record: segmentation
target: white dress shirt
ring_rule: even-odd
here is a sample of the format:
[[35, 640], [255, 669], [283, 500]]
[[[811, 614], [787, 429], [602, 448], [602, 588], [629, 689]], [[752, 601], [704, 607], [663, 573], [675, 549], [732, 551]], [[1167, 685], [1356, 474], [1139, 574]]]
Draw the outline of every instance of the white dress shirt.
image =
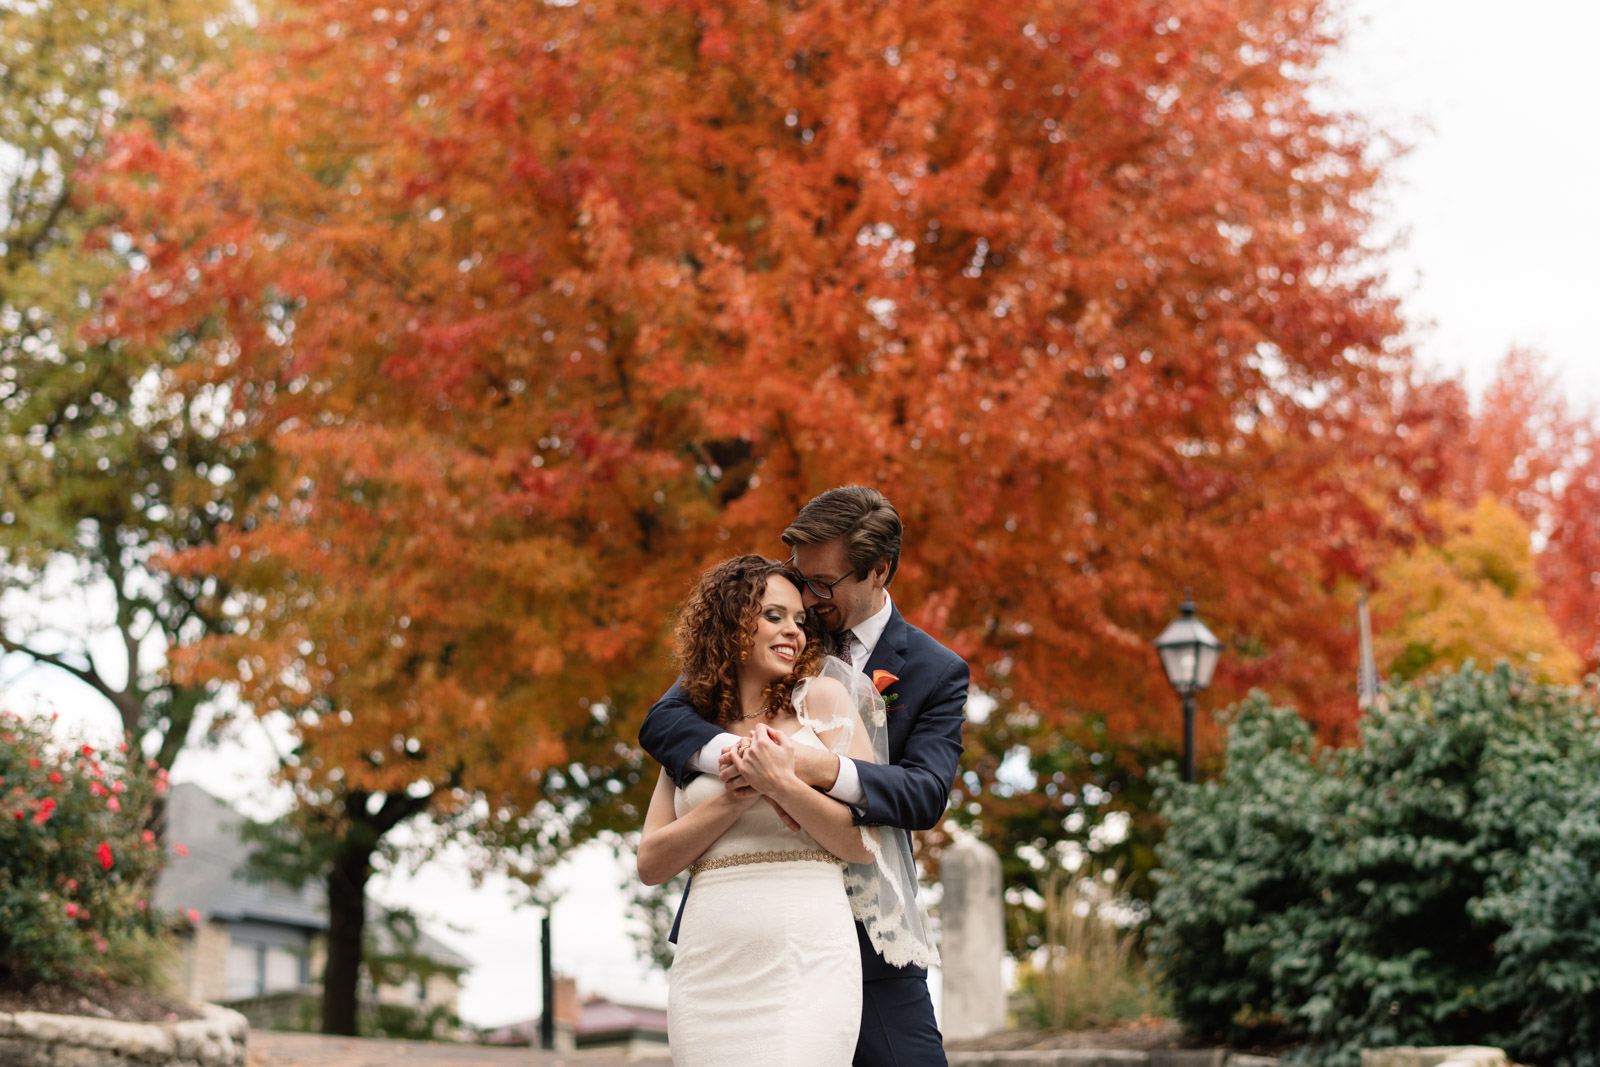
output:
[[[888, 623], [892, 610], [892, 601], [887, 594], [882, 608], [841, 637], [847, 659], [856, 670], [864, 671]], [[865, 795], [854, 760], [840, 756], [837, 780], [827, 794], [858, 810], [864, 803]], [[729, 732], [718, 734], [690, 759], [689, 766], [702, 773], [713, 775], [719, 774], [720, 757], [727, 747], [740, 741], [740, 737]]]

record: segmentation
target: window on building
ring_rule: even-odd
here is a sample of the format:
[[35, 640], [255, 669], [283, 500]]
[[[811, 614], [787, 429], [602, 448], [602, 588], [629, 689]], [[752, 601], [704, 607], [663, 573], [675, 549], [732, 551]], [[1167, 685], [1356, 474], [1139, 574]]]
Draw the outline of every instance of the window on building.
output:
[[261, 946], [255, 943], [234, 941], [229, 945], [226, 958], [225, 987], [224, 997], [229, 1000], [258, 995], [262, 989], [262, 975]]
[[307, 964], [305, 953], [293, 947], [239, 938], [235, 938], [229, 945], [226, 964], [225, 999], [234, 999], [301, 989], [307, 983]]
[[265, 946], [263, 993], [297, 990], [302, 986], [302, 964], [303, 955], [283, 946]]

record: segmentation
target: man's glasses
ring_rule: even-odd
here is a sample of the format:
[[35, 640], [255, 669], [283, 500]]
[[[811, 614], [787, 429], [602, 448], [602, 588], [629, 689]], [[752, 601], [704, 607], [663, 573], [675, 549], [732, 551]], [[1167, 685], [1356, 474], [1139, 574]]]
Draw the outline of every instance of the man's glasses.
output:
[[830, 582], [806, 578], [795, 569], [793, 556], [784, 563], [791, 575], [816, 597], [823, 600], [833, 600], [833, 587], [854, 577], [852, 573]]

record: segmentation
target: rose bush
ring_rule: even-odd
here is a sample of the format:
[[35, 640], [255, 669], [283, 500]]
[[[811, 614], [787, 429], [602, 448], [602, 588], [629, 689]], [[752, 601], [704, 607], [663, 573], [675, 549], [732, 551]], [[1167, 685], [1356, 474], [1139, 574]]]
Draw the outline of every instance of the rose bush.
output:
[[131, 754], [60, 741], [55, 735], [55, 718], [27, 718], [0, 710], [0, 984], [19, 985], [103, 972], [117, 945], [156, 935], [162, 925], [148, 898], [163, 857], [155, 834], [148, 829], [152, 803], [165, 789], [165, 774], [139, 766]]

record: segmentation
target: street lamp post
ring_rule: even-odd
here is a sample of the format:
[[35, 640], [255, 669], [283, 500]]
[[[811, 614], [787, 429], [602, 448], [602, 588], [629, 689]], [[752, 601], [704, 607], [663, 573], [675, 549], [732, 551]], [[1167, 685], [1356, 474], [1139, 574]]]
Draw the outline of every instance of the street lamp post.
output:
[[1154, 643], [1169, 682], [1182, 698], [1184, 715], [1184, 782], [1194, 782], [1194, 735], [1195, 693], [1210, 686], [1220, 653], [1220, 643], [1206, 625], [1195, 617], [1195, 606], [1186, 589], [1185, 598], [1180, 608], [1180, 617], [1169, 624]]
[[541, 920], [541, 949], [542, 1009], [540, 1022], [539, 1048], [552, 1051], [555, 1047], [555, 979], [553, 966], [551, 909], [548, 905]]

